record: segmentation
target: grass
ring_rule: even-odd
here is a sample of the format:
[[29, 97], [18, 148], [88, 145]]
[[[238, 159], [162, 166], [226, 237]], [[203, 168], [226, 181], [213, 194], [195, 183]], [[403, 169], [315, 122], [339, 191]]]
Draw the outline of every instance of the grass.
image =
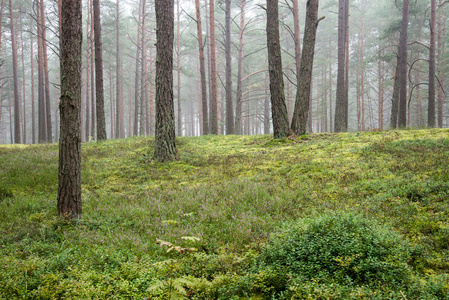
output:
[[[313, 299], [400, 299], [403, 295], [409, 299], [449, 299], [449, 130], [433, 129], [357, 133], [319, 134], [275, 141], [268, 135], [183, 137], [177, 139], [179, 160], [165, 164], [153, 161], [154, 139], [141, 137], [82, 144], [82, 184], [83, 218], [75, 222], [65, 222], [56, 218], [57, 170], [58, 156], [57, 145], [0, 146], [0, 299], [24, 298], [37, 299], [141, 298], [160, 299], [188, 298], [193, 299], [306, 299], [306, 293]], [[315, 218], [332, 211], [348, 212], [360, 215], [391, 228], [406, 239], [412, 247], [412, 259], [409, 263], [412, 274], [405, 287], [342, 286], [329, 282], [304, 281], [299, 283], [297, 278], [285, 278], [268, 270], [255, 270], [254, 266], [271, 235], [292, 222], [305, 218]], [[156, 243], [157, 238], [178, 247], [167, 253], [169, 247]]]

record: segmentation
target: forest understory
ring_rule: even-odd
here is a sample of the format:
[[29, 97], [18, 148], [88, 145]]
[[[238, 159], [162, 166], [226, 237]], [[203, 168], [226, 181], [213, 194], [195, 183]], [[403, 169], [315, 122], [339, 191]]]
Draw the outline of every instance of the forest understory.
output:
[[0, 299], [109, 299], [117, 298], [146, 299], [449, 299], [449, 129], [444, 129], [313, 134], [276, 140], [269, 135], [177, 137], [178, 159], [167, 164], [153, 161], [154, 137], [137, 137], [82, 144], [82, 190], [83, 214], [80, 220], [64, 221], [55, 216], [58, 181], [58, 144], [22, 145], [0, 145]]

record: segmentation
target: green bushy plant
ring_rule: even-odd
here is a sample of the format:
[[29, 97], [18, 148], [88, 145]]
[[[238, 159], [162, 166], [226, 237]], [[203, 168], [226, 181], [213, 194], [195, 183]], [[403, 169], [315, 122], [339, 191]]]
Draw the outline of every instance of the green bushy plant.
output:
[[294, 276], [301, 276], [308, 280], [331, 281], [339, 284], [358, 285], [384, 285], [401, 286], [406, 283], [410, 275], [408, 264], [410, 257], [410, 246], [402, 237], [390, 228], [380, 225], [362, 216], [350, 213], [331, 213], [312, 219], [303, 219], [298, 222], [288, 224], [284, 230], [272, 238], [262, 252], [259, 267], [268, 267], [286, 271]]

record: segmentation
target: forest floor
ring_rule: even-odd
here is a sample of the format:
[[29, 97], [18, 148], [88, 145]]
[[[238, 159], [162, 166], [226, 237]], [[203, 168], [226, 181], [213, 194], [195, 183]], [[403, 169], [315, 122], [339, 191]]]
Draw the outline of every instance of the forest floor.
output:
[[[153, 161], [154, 137], [139, 137], [82, 144], [82, 219], [70, 222], [56, 218], [56, 206], [58, 170], [58, 148], [57, 144], [39, 145], [0, 145], [0, 298], [57, 299], [107, 299], [111, 298], [168, 299], [449, 299], [449, 129], [433, 129], [333, 134], [316, 134], [275, 141], [269, 135], [177, 137], [178, 160], [164, 164]], [[391, 284], [379, 268], [373, 276], [364, 281], [351, 275], [360, 272], [350, 264], [361, 256], [355, 253], [345, 265], [341, 256], [332, 259], [345, 273], [341, 280], [311, 275], [300, 279], [290, 271], [288, 262], [281, 268], [260, 264], [267, 256], [266, 246], [276, 233], [302, 220], [318, 218], [334, 213], [360, 216], [388, 228], [403, 239], [411, 249], [406, 262], [407, 276], [400, 284]]]

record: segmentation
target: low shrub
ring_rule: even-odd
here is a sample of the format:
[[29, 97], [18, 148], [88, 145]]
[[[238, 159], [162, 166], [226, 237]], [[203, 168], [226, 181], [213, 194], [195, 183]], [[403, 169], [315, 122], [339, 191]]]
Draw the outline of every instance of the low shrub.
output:
[[282, 232], [274, 235], [262, 252], [258, 268], [273, 268], [279, 270], [284, 270], [294, 277], [300, 276], [308, 280], [315, 280], [319, 282], [333, 282], [338, 284], [357, 285], [387, 285], [399, 287], [407, 283], [411, 273], [408, 264], [410, 257], [411, 247], [403, 238], [392, 229], [378, 224], [362, 216], [349, 213], [331, 213], [312, 219], [303, 219], [297, 222], [287, 224]]

